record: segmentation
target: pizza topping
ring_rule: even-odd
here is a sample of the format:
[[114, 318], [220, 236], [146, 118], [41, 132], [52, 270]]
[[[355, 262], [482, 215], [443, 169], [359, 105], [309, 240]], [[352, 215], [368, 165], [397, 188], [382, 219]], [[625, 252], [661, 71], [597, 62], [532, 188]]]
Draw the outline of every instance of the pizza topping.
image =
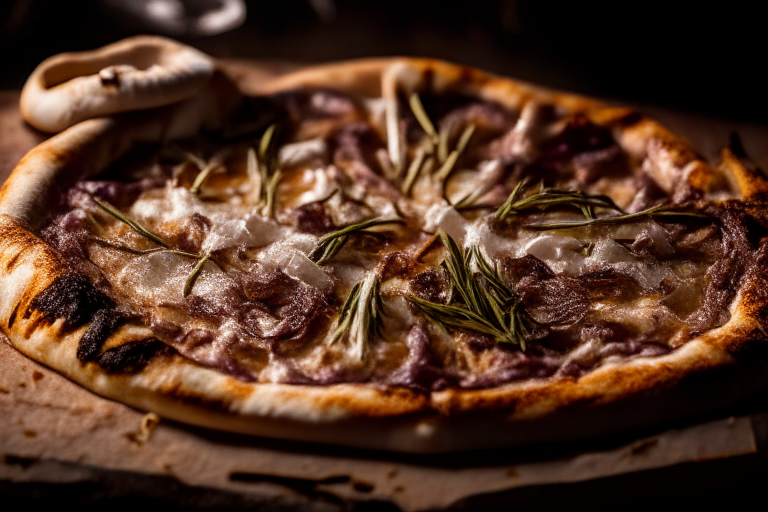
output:
[[542, 182], [538, 192], [521, 198], [521, 193], [526, 187], [526, 182], [520, 182], [515, 188], [503, 205], [496, 210], [496, 219], [503, 223], [508, 217], [518, 215], [527, 211], [540, 211], [552, 208], [569, 207], [579, 209], [587, 220], [595, 218], [595, 208], [621, 211], [608, 197], [594, 196], [568, 190], [546, 189]]
[[381, 336], [382, 326], [383, 303], [380, 292], [380, 285], [378, 277], [375, 273], [371, 273], [353, 287], [339, 312], [339, 322], [330, 343], [335, 343], [344, 337], [348, 338], [352, 346], [350, 353], [352, 357], [361, 360], [365, 354], [370, 339], [376, 336]]
[[309, 255], [310, 259], [319, 265], [326, 263], [334, 257], [348, 241], [351, 235], [356, 234], [365, 234], [376, 233], [368, 229], [377, 226], [396, 223], [403, 223], [402, 219], [372, 219], [364, 221], [346, 226], [325, 235], [319, 239], [317, 244]]
[[[473, 247], [465, 253], [450, 236], [441, 233], [441, 240], [448, 251], [449, 256], [440, 265], [446, 270], [451, 282], [450, 300], [448, 304], [433, 303], [414, 296], [410, 297], [411, 302], [426, 316], [449, 327], [464, 329], [487, 335], [500, 342], [517, 344], [524, 348], [526, 336], [534, 322], [527, 314], [496, 268], [491, 267], [477, 248]], [[473, 261], [480, 272], [474, 273], [470, 266]], [[455, 302], [464, 306], [454, 305], [450, 302]]]
[[[491, 386], [526, 378], [575, 378], [618, 357], [654, 357], [727, 320], [727, 306], [733, 299], [725, 275], [738, 280], [750, 263], [731, 259], [730, 254], [752, 254], [746, 219], [700, 203], [677, 203], [642, 172], [643, 161], [623, 150], [609, 129], [581, 115], [572, 116], [530, 103], [518, 115], [490, 101], [456, 95], [440, 98], [421, 93], [396, 100], [410, 105], [396, 110], [395, 127], [381, 117], [381, 104], [318, 90], [282, 94], [269, 100], [282, 115], [257, 138], [223, 148], [204, 140], [197, 172], [173, 172], [173, 162], [160, 163], [143, 182], [81, 185], [67, 195], [67, 208], [43, 233], [74, 262], [89, 257], [91, 271], [157, 338], [183, 356], [243, 380], [314, 383], [361, 382], [396, 384], [423, 390]], [[71, 223], [78, 225], [76, 241], [63, 234]], [[387, 146], [398, 148], [397, 158], [387, 158]], [[123, 189], [132, 193], [131, 201], [119, 202]], [[106, 318], [93, 323], [108, 331]]]

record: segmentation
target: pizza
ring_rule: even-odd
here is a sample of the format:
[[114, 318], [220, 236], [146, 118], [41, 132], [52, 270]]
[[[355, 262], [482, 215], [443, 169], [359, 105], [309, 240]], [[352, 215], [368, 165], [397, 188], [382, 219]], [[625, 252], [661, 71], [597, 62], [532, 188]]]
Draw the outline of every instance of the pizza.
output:
[[765, 385], [767, 287], [766, 180], [735, 143], [715, 166], [703, 160], [679, 138], [639, 112], [544, 89], [446, 62], [411, 58], [373, 59], [312, 67], [265, 83], [244, 84], [227, 77], [208, 56], [170, 40], [141, 36], [96, 51], [53, 57], [35, 70], [22, 94], [22, 113], [37, 129], [59, 133], [26, 154], [0, 192], [0, 325], [14, 347], [100, 395], [189, 424], [254, 435], [404, 452], [439, 452], [579, 439], [648, 425], [717, 408]]

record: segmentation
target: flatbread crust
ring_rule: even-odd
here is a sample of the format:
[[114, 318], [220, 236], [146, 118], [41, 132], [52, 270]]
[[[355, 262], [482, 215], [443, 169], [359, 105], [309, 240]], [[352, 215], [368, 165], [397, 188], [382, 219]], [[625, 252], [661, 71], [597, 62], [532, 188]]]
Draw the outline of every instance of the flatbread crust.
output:
[[[247, 434], [392, 451], [430, 453], [570, 440], [644, 426], [722, 406], [767, 384], [765, 320], [768, 307], [766, 272], [752, 271], [733, 303], [729, 322], [699, 336], [667, 355], [608, 363], [576, 379], [543, 379], [520, 381], [489, 389], [419, 392], [404, 388], [361, 384], [336, 384], [324, 386], [246, 383], [191, 362], [171, 350], [159, 349], [135, 372], [111, 369], [109, 364], [81, 363], [76, 356], [82, 338], [97, 329], [98, 308], [78, 314], [98, 300], [63, 283], [73, 274], [59, 254], [36, 236], [48, 215], [51, 192], [66, 189], [79, 180], [97, 174], [138, 144], [184, 138], [225, 115], [215, 89], [210, 87], [191, 99], [156, 111], [86, 120], [41, 144], [24, 157], [0, 192], [0, 286], [6, 291], [0, 298], [0, 324], [14, 347], [100, 395], [186, 423]], [[438, 93], [449, 90], [490, 99], [516, 110], [529, 101], [548, 103], [569, 111], [582, 111], [594, 122], [611, 128], [624, 150], [643, 160], [651, 148], [669, 164], [652, 168], [652, 178], [676, 200], [707, 190], [712, 174], [707, 165], [666, 129], [630, 110], [603, 107], [595, 101], [544, 90], [474, 70], [432, 60], [399, 58], [366, 60], [310, 68], [263, 85], [259, 91], [269, 93], [302, 87], [331, 87], [354, 94], [393, 94], [393, 80], [406, 91], [429, 88]], [[727, 170], [744, 198], [762, 209], [765, 179], [734, 158]], [[148, 339], [150, 330], [128, 322], [110, 335], [103, 346], [116, 348]], [[768, 270], [768, 242], [759, 240], [758, 269]]]

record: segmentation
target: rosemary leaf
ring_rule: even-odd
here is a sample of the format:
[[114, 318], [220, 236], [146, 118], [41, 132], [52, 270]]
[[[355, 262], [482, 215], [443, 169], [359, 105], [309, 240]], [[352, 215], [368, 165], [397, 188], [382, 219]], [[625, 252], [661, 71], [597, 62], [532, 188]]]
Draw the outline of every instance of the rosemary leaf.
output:
[[164, 252], [162, 253], [176, 254], [185, 257], [195, 259], [200, 259], [199, 255], [180, 250], [162, 247], [158, 247], [149, 249], [137, 249], [119, 244], [110, 240], [99, 237], [92, 237], [91, 240], [100, 244], [114, 249], [121, 250], [135, 254], [141, 255]]
[[448, 145], [451, 132], [449, 128], [441, 128], [438, 134], [438, 139], [437, 152], [438, 160], [441, 164], [444, 163], [447, 158], [449, 153], [448, 149]]
[[276, 170], [267, 183], [265, 205], [264, 209], [268, 218], [274, 218], [274, 213], [277, 190], [279, 183], [282, 178], [283, 173], [281, 169]]
[[372, 272], [354, 286], [344, 303], [339, 314], [339, 322], [330, 343], [334, 343], [346, 336], [353, 346], [353, 356], [361, 361], [371, 340], [377, 336], [381, 336], [383, 303], [380, 293], [380, 282], [375, 272]]
[[436, 174], [439, 181], [445, 182], [452, 172], [459, 158], [464, 151], [475, 130], [475, 125], [471, 124], [465, 128], [460, 137], [456, 147], [448, 156]]
[[197, 263], [188, 277], [183, 290], [183, 296], [187, 297], [191, 291], [204, 265], [211, 257], [210, 252], [199, 259]]
[[463, 131], [456, 146], [455, 150], [460, 154], [464, 152], [476, 128], [475, 124], [469, 124]]
[[201, 187], [207, 180], [212, 173], [220, 168], [220, 166], [216, 164], [211, 164], [209, 163], [199, 172], [191, 187], [189, 188], [189, 192], [195, 195], [199, 195]]
[[357, 223], [351, 224], [329, 233], [320, 238], [316, 246], [309, 255], [310, 259], [319, 265], [324, 264], [331, 260], [346, 243], [351, 235], [357, 233], [365, 233], [367, 229], [375, 226], [394, 223], [403, 224], [404, 220], [397, 218], [391, 218], [387, 219], [375, 218]]
[[186, 153], [187, 160], [191, 161], [195, 166], [202, 170], [202, 169], [206, 167], [206, 161], [191, 152], [187, 152], [189, 153]]
[[423, 166], [424, 160], [426, 156], [426, 150], [420, 146], [416, 151], [414, 159], [408, 168], [405, 179], [401, 187], [402, 193], [407, 196], [409, 195], [413, 185], [418, 177]]
[[261, 161], [265, 162], [276, 128], [276, 123], [273, 123], [266, 129], [260, 140], [258, 155]]
[[255, 195], [254, 191], [259, 191], [257, 196], [259, 200], [264, 196], [264, 188], [266, 185], [263, 180], [261, 175], [259, 162], [255, 148], [249, 148], [247, 154], [247, 165], [246, 169], [249, 180], [253, 186], [251, 193]]
[[397, 101], [387, 99], [385, 117], [386, 117], [387, 149], [392, 167], [392, 175], [399, 177], [403, 170], [403, 159], [404, 137], [400, 130]]
[[553, 230], [562, 230], [579, 228], [602, 224], [623, 224], [645, 219], [658, 219], [668, 217], [683, 217], [706, 218], [707, 215], [692, 208], [678, 205], [657, 205], [642, 211], [630, 214], [619, 215], [612, 217], [593, 218], [582, 221], [572, 221], [549, 223], [538, 223], [523, 225], [525, 229], [538, 231]]
[[409, 99], [409, 104], [414, 115], [422, 128], [429, 137], [433, 144], [438, 144], [439, 138], [434, 126], [434, 125], [428, 116], [425, 110], [418, 94], [413, 92]]
[[324, 197], [319, 199], [315, 201], [312, 201], [318, 203], [323, 204], [329, 201], [330, 200], [342, 190], [339, 188], [335, 188], [335, 189]]
[[169, 245], [157, 235], [150, 231], [134, 220], [128, 217], [107, 203], [93, 197], [93, 201], [101, 208], [105, 211], [130, 227], [139, 234], [160, 246], [165, 248], [170, 249]]
[[487, 193], [487, 190], [482, 187], [479, 187], [464, 196], [452, 205], [457, 210], [467, 210], [472, 208], [476, 205], [473, 204], [481, 197]]

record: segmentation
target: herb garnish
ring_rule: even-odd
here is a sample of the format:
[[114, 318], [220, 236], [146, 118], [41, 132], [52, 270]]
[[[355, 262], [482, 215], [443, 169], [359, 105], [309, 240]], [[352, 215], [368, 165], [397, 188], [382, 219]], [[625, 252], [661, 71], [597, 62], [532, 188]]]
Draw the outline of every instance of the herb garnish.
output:
[[418, 94], [413, 92], [409, 99], [409, 104], [416, 119], [419, 123], [432, 142], [433, 145], [437, 145], [439, 141], [438, 133], [435, 129], [434, 125], [428, 116], [425, 110]]
[[[492, 337], [499, 342], [517, 344], [525, 351], [525, 339], [531, 325], [535, 324], [505, 280], [501, 276], [497, 268], [491, 266], [478, 248], [474, 247], [465, 252], [458, 245], [453, 238], [442, 232], [438, 235], [448, 251], [448, 257], [441, 263], [451, 282], [450, 296], [447, 304], [434, 303], [412, 295], [408, 297], [415, 307], [429, 318], [448, 327], [459, 328], [478, 332]], [[472, 272], [471, 265], [474, 260], [479, 272]]]
[[335, 231], [329, 233], [320, 238], [316, 246], [309, 255], [310, 259], [319, 265], [326, 263], [332, 259], [347, 242], [350, 236], [357, 233], [371, 233], [365, 229], [380, 225], [396, 223], [403, 224], [404, 220], [397, 218], [376, 218], [345, 226]]
[[136, 221], [128, 217], [107, 203], [93, 197], [93, 201], [101, 208], [108, 213], [130, 227], [139, 234], [143, 236], [163, 248], [170, 249], [169, 245], [157, 235], [144, 227]]
[[209, 163], [201, 167], [196, 163], [201, 170], [196, 177], [192, 185], [189, 189], [189, 192], [194, 195], [199, 195], [201, 187], [207, 180], [212, 173], [222, 168], [220, 165], [213, 163]]
[[383, 304], [380, 292], [380, 283], [376, 272], [372, 272], [353, 287], [342, 307], [339, 314], [339, 322], [330, 343], [334, 343], [345, 336], [352, 342], [354, 348], [353, 354], [358, 360], [362, 359], [371, 339], [377, 336], [381, 336]]
[[[409, 104], [415, 118], [427, 136], [415, 151], [414, 157], [407, 169], [401, 189], [404, 195], [409, 195], [414, 183], [421, 174], [430, 174], [437, 165], [441, 165], [435, 173], [436, 178], [444, 187], [445, 182], [453, 170], [459, 158], [466, 148], [476, 127], [471, 124], [465, 127], [454, 149], [449, 153], [448, 146], [450, 134], [449, 127], [444, 127], [438, 132], [425, 110], [418, 94], [414, 92], [409, 98]], [[401, 164], [399, 176], [403, 168]]]
[[520, 181], [502, 206], [497, 209], [496, 214], [497, 220], [504, 222], [508, 217], [532, 210], [544, 210], [555, 207], [569, 207], [581, 210], [586, 219], [593, 219], [595, 215], [595, 208], [608, 209], [621, 212], [620, 208], [609, 198], [605, 196], [595, 196], [576, 191], [550, 188], [546, 188], [541, 183], [539, 191], [522, 198], [522, 192], [528, 185], [528, 181]]
[[165, 252], [182, 256], [198, 260], [195, 266], [188, 277], [183, 290], [183, 296], [187, 297], [190, 292], [206, 261], [211, 261], [221, 268], [221, 264], [211, 257], [210, 252], [202, 256], [178, 249], [172, 247], [157, 235], [121, 212], [109, 204], [92, 196], [93, 201], [102, 209], [117, 219], [130, 227], [136, 232], [161, 247], [144, 250], [139, 250], [116, 244], [108, 240], [97, 238], [94, 240], [117, 249], [139, 254], [146, 254], [158, 252]]
[[253, 148], [249, 149], [247, 159], [247, 174], [252, 182], [259, 180], [258, 194], [259, 204], [262, 209], [263, 214], [270, 218], [274, 217], [275, 200], [278, 185], [283, 175], [282, 169], [276, 169], [276, 148], [273, 143], [275, 139], [276, 124], [271, 124], [265, 131], [260, 140], [258, 150], [258, 154]]
[[183, 295], [184, 297], [188, 296], [192, 289], [204, 265], [211, 257], [210, 253], [206, 253], [203, 257], [199, 259], [189, 276], [185, 284], [183, 291]]
[[658, 219], [680, 217], [707, 218], [707, 215], [688, 206], [668, 204], [660, 204], [639, 212], [611, 217], [592, 218], [582, 221], [571, 221], [548, 223], [538, 223], [522, 225], [526, 229], [539, 231], [552, 230], [562, 230], [579, 228], [601, 224], [623, 224], [645, 219]]
[[454, 150], [450, 152], [450, 153], [442, 164], [442, 165], [436, 173], [438, 180], [442, 182], [446, 181], [452, 172], [459, 158], [466, 148], [476, 128], [474, 124], [469, 124], [464, 129], [460, 137]]

